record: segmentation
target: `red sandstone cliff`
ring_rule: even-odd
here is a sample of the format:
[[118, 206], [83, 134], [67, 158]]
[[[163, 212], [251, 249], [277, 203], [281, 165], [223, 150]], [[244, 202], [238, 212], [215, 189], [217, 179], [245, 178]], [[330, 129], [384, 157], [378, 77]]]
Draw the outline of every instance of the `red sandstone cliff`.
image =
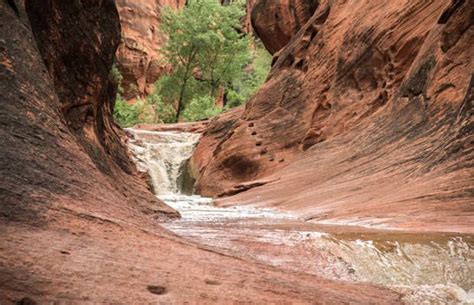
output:
[[291, 39], [311, 17], [317, 7], [319, 2], [316, 0], [253, 0], [247, 2], [248, 10], [250, 10], [250, 17], [253, 30], [257, 36], [261, 39], [268, 51], [273, 54], [286, 46]]
[[48, 208], [64, 209], [80, 213], [85, 210], [92, 212], [121, 214], [124, 209], [131, 209], [139, 214], [143, 212], [161, 217], [168, 213], [177, 215], [148, 192], [144, 184], [135, 175], [135, 167], [131, 162], [121, 139], [125, 135], [114, 123], [111, 115], [116, 87], [108, 78], [113, 59], [114, 50], [118, 46], [120, 29], [114, 4], [109, 1], [92, 1], [87, 5], [77, 1], [70, 3], [55, 1], [30, 0], [25, 2], [25, 9], [21, 8], [13, 16], [7, 4], [2, 4], [2, 77], [0, 93], [2, 97], [1, 161], [2, 165], [2, 207], [4, 220], [9, 221], [25, 219], [40, 223], [46, 221]]
[[[254, 204], [296, 211], [309, 220], [358, 224], [369, 223], [409, 229], [472, 232], [474, 220], [473, 167], [473, 112], [474, 4], [472, 0], [439, 1], [381, 2], [371, 1], [320, 1], [312, 17], [282, 50], [275, 54], [273, 68], [268, 81], [248, 103], [241, 117], [228, 120], [224, 117], [215, 120], [199, 146], [193, 160], [199, 175], [197, 188], [203, 195], [238, 195], [219, 200], [219, 204]], [[265, 44], [275, 51], [279, 48], [280, 29], [271, 26], [275, 2], [261, 0], [255, 6], [254, 26]], [[284, 18], [279, 23], [291, 22]]]
[[153, 85], [158, 79], [164, 73], [169, 69], [161, 60], [160, 49], [166, 41], [166, 37], [160, 31], [160, 12], [165, 7], [170, 7], [174, 9], [182, 8], [185, 4], [185, 0], [161, 0], [157, 1], [139, 0], [115, 0], [118, 7], [122, 29], [122, 38], [117, 53], [117, 64], [119, 69], [123, 76], [123, 84], [126, 99], [150, 94], [153, 90]]

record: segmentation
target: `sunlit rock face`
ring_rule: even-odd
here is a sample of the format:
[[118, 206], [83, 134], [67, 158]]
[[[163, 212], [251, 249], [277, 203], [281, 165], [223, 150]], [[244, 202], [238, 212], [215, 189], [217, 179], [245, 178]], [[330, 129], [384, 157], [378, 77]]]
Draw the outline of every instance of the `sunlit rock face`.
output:
[[119, 12], [122, 31], [122, 38], [117, 53], [117, 64], [119, 69], [123, 76], [123, 84], [125, 92], [125, 98], [132, 98], [149, 94], [153, 91], [153, 85], [159, 77], [170, 69], [161, 60], [161, 55], [160, 48], [162, 48], [167, 38], [160, 30], [160, 13], [164, 7], [169, 7], [173, 9], [178, 9], [184, 7], [186, 0], [159, 0], [155, 1], [141, 0], [115, 0]]
[[203, 195], [238, 194], [218, 201], [222, 205], [254, 203], [297, 211], [308, 220], [414, 229], [472, 232], [473, 172], [472, 117], [473, 93], [473, 47], [471, 42], [474, 38], [472, 1], [420, 1], [402, 3], [367, 1], [320, 1], [315, 12], [289, 44], [275, 55], [272, 71], [267, 82], [247, 104], [241, 117], [228, 122], [224, 117], [214, 120], [222, 127], [207, 132], [197, 149], [199, 157], [194, 159], [200, 170], [197, 188]]

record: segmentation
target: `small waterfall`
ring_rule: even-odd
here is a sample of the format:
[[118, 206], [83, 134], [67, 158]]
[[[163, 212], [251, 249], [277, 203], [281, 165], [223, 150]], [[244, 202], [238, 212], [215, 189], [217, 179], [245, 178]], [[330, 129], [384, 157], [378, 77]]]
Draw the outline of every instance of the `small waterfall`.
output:
[[201, 134], [181, 132], [160, 132], [135, 129], [126, 129], [130, 137], [128, 145], [134, 157], [134, 161], [140, 171], [148, 173], [151, 177], [155, 194], [167, 204], [180, 212], [183, 221], [235, 219], [253, 219], [266, 218], [271, 219], [296, 218], [292, 215], [268, 209], [260, 209], [249, 207], [220, 208], [213, 206], [212, 199], [192, 194], [194, 182], [187, 168], [188, 163], [199, 140]]
[[129, 147], [134, 156], [138, 169], [144, 172], [148, 172], [151, 178], [156, 195], [188, 194], [192, 193], [192, 188], [193, 182], [188, 172], [187, 167], [188, 161], [191, 157], [195, 147], [199, 141], [200, 135], [196, 133], [174, 132], [162, 132], [133, 129], [125, 129], [131, 136], [129, 143]]

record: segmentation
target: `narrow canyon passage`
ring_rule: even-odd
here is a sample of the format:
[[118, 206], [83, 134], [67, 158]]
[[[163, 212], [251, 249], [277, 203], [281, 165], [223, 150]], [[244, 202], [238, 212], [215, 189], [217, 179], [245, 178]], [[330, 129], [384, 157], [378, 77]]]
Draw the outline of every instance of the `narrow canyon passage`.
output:
[[247, 205], [222, 208], [214, 207], [211, 199], [192, 194], [192, 179], [188, 171], [188, 162], [199, 139], [199, 134], [180, 132], [162, 132], [128, 129], [130, 149], [140, 170], [149, 174], [154, 189], [161, 190], [156, 196], [181, 213], [182, 219], [164, 223], [164, 227], [181, 237], [219, 252], [248, 261], [271, 266], [292, 273], [305, 273], [324, 278], [352, 282], [366, 282], [380, 285], [404, 294], [404, 301], [411, 304], [461, 303], [470, 305], [474, 300], [474, 236], [465, 234], [421, 233], [350, 226], [338, 226], [306, 222], [291, 213], [265, 208], [258, 208]]
[[[355, 1], [337, 0], [193, 0], [0, 0], [0, 304], [362, 304], [474, 304], [474, 4], [474, 0]], [[217, 22], [216, 11], [228, 22]]]

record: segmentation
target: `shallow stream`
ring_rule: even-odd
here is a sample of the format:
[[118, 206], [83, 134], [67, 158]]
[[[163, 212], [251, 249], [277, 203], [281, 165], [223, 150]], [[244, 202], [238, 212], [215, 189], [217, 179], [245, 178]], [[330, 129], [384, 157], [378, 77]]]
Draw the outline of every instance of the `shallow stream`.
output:
[[182, 219], [164, 224], [169, 230], [182, 237], [244, 259], [274, 266], [289, 271], [307, 273], [336, 280], [369, 282], [385, 286], [403, 293], [408, 304], [474, 304], [474, 236], [433, 233], [424, 234], [343, 226], [334, 226], [304, 222], [290, 213], [267, 209], [259, 209], [247, 206], [220, 208], [214, 207], [211, 199], [189, 194], [191, 181], [187, 174], [187, 163], [199, 138], [199, 134], [128, 130], [131, 135], [130, 148], [135, 156], [139, 169], [150, 173], [155, 191], [160, 190], [157, 196], [181, 213]]

